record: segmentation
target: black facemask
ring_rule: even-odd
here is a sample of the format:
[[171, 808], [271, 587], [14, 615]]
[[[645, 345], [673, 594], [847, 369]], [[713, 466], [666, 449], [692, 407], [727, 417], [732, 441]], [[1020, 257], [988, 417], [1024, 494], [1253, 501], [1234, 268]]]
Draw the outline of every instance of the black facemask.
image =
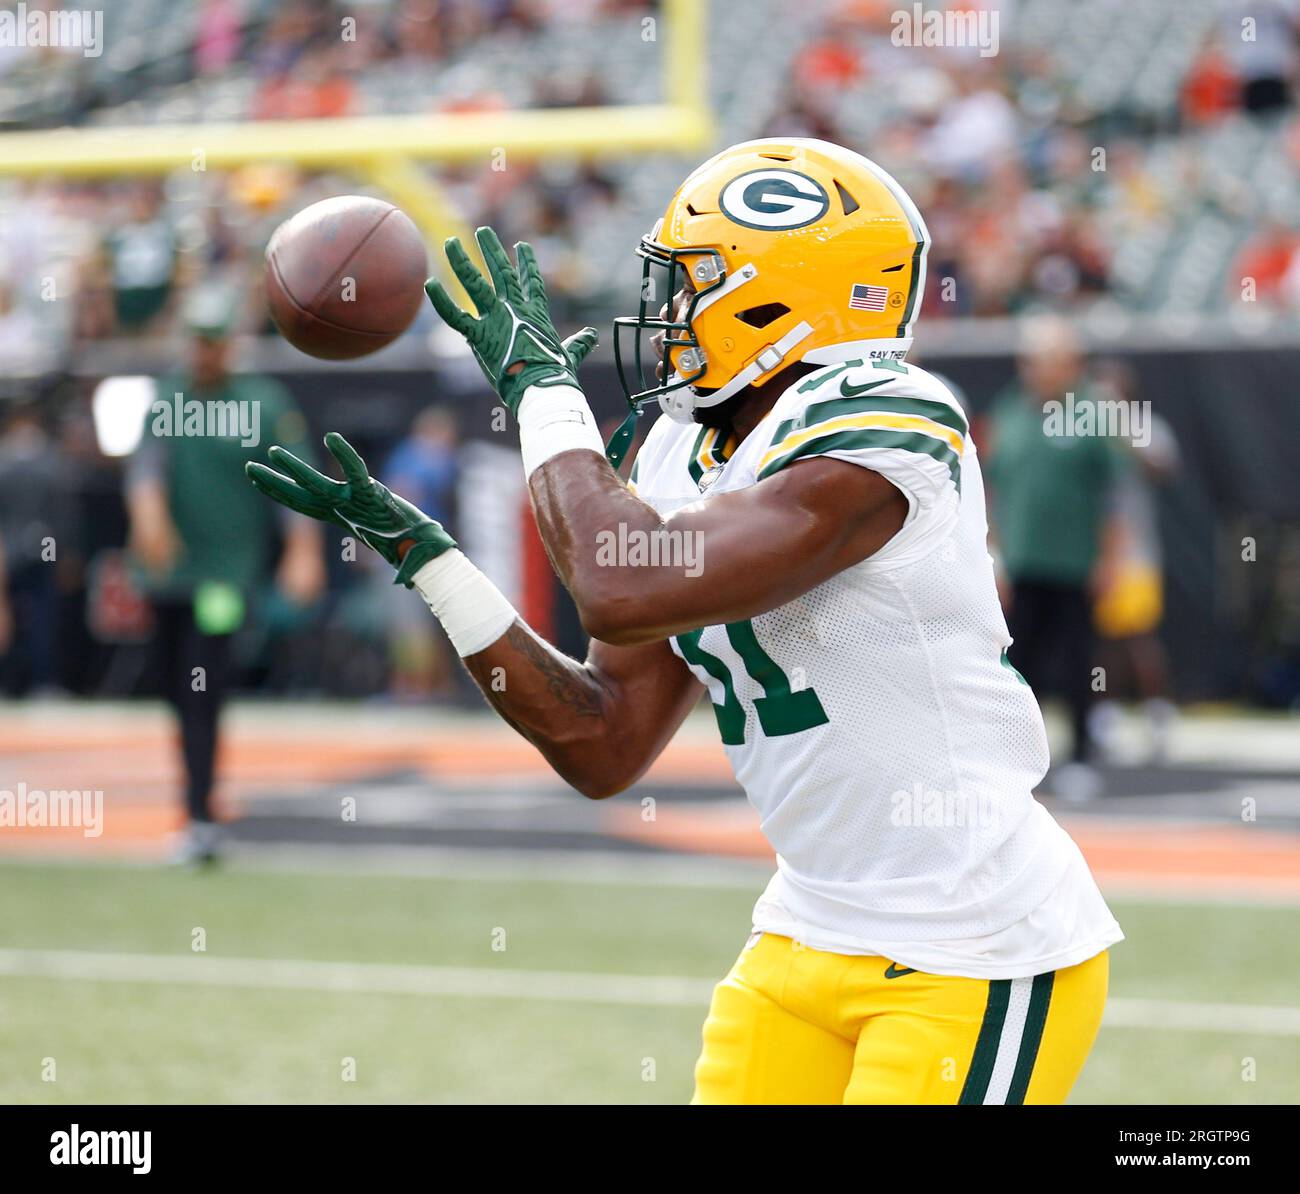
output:
[[[726, 263], [720, 251], [700, 248], [672, 249], [646, 236], [636, 251], [644, 262], [638, 315], [614, 319], [614, 357], [621, 384], [631, 410], [606, 452], [615, 468], [624, 455], [633, 435], [635, 417], [644, 405], [689, 385], [708, 370], [692, 321], [701, 298], [726, 282]], [[670, 304], [689, 276], [692, 285], [679, 319], [659, 315], [664, 301], [658, 297], [660, 284]], [[663, 332], [663, 342], [657, 355], [645, 352], [645, 336]], [[685, 372], [679, 376], [674, 369], [671, 356], [675, 349], [686, 349], [678, 359]], [[654, 377], [654, 366], [661, 366], [660, 380]]]

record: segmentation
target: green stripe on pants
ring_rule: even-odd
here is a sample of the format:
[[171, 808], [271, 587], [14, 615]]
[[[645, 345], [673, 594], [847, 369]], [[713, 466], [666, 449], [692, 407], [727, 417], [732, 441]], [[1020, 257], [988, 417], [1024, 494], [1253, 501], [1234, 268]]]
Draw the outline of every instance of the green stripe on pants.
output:
[[1029, 1005], [1016, 1064], [1006, 1101], [1008, 1105], [1019, 1105], [1023, 1103], [1037, 1057], [1049, 1008], [1054, 979], [1054, 971], [1034, 977]]
[[989, 984], [989, 993], [984, 1017], [966, 1081], [959, 1100], [959, 1105], [982, 1105], [996, 1061], [1010, 996], [1011, 980], [991, 980]]

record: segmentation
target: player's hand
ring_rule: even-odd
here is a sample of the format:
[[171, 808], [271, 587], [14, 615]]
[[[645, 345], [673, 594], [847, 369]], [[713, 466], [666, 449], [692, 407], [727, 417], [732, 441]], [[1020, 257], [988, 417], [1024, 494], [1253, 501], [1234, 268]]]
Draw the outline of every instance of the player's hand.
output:
[[129, 539], [130, 552], [148, 573], [159, 576], [165, 575], [173, 566], [183, 550], [179, 535], [166, 508], [166, 498], [160, 489], [140, 496], [134, 508]]
[[413, 576], [422, 566], [456, 545], [442, 526], [370, 476], [363, 460], [341, 435], [334, 431], [325, 436], [325, 444], [342, 468], [345, 481], [333, 481], [278, 445], [269, 448], [268, 457], [282, 472], [252, 461], [246, 464], [246, 474], [259, 491], [296, 512], [337, 525], [356, 535], [397, 569], [396, 581], [411, 588]]
[[303, 608], [310, 607], [320, 596], [326, 585], [326, 574], [319, 543], [314, 534], [309, 538], [289, 536], [275, 573], [275, 589], [291, 604]]
[[444, 245], [449, 263], [479, 312], [477, 318], [459, 307], [436, 278], [428, 280], [425, 289], [442, 320], [465, 338], [486, 376], [512, 413], [517, 414], [519, 402], [529, 386], [578, 385], [577, 368], [599, 340], [595, 328], [587, 327], [562, 342], [553, 326], [544, 284], [533, 249], [526, 241], [515, 245], [518, 267], [513, 265], [493, 229], [480, 226], [475, 236], [491, 276], [491, 283], [477, 270], [458, 238], [449, 238]]

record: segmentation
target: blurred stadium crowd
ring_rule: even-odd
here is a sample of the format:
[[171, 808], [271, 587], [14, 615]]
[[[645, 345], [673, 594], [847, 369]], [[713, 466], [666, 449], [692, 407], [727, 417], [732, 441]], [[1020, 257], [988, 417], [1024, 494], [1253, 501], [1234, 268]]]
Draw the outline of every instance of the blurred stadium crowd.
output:
[[[1242, 275], [1255, 278], [1260, 302], [1300, 306], [1300, 122], [1292, 104], [1300, 63], [1300, 10], [1292, 0], [1118, 5], [1110, 0], [1010, 0], [1002, 5], [998, 53], [959, 47], [916, 47], [901, 55], [892, 43], [894, 0], [816, 0], [783, 17], [804, 35], [793, 44], [747, 43], [772, 0], [717, 5], [711, 30], [721, 66], [714, 86], [723, 142], [766, 134], [817, 135], [868, 151], [909, 186], [934, 234], [927, 319], [1109, 301], [1130, 310], [1227, 308], [1238, 301]], [[371, 0], [345, 5], [288, 0], [122, 0], [108, 13], [105, 53], [98, 59], [59, 49], [0, 49], [0, 128], [312, 117], [424, 111], [483, 111], [644, 101], [659, 83], [640, 25], [656, 8], [650, 0]], [[0, 343], [9, 371], [41, 372], [87, 341], [165, 330], [178, 291], [218, 270], [253, 276], [269, 231], [287, 214], [348, 182], [260, 165], [221, 175], [183, 171], [161, 181], [5, 183], [0, 189]], [[562, 161], [438, 169], [466, 222], [535, 240], [552, 289], [576, 317], [603, 323], [626, 290], [607, 261], [624, 259], [684, 164], [670, 159], [626, 164]], [[1247, 11], [1257, 23], [1255, 40], [1242, 40], [1240, 20]]]
[[[720, 145], [760, 135], [822, 136], [868, 153], [905, 183], [934, 235], [921, 331], [933, 320], [1112, 307], [1117, 313], [1239, 310], [1242, 277], [1253, 277], [1260, 306], [1300, 308], [1300, 125], [1300, 0], [1209, 1], [989, 0], [1001, 17], [999, 50], [894, 45], [896, 0], [805, 0], [795, 11], [772, 0], [710, 5], [710, 85]], [[131, 639], [133, 620], [125, 574], [75, 545], [126, 541], [122, 467], [96, 442], [87, 387], [65, 384], [103, 344], [176, 344], [179, 368], [186, 305], [215, 286], [243, 296], [232, 332], [269, 333], [257, 294], [263, 248], [277, 223], [317, 198], [357, 189], [356, 180], [279, 165], [108, 181], [0, 179], [0, 539], [7, 562], [9, 600], [0, 602], [0, 680], [11, 692], [58, 688], [75, 672], [99, 691], [129, 691], [134, 678], [67, 662], [99, 638]], [[107, 12], [102, 57], [51, 48], [0, 48], [0, 131], [73, 125], [116, 126], [439, 111], [484, 111], [649, 102], [660, 93], [659, 54], [646, 38], [654, 0], [116, 0]], [[432, 168], [469, 225], [491, 223], [507, 241], [525, 236], [536, 245], [561, 322], [606, 325], [635, 295], [634, 246], [694, 158], [652, 155], [637, 161], [566, 160]], [[385, 445], [406, 485], [450, 517], [457, 434], [451, 421], [427, 416]], [[355, 686], [425, 693], [449, 683], [444, 668], [413, 640]], [[47, 534], [69, 547], [57, 570], [35, 567]], [[781, 39], [756, 37], [780, 15]], [[1256, 21], [1254, 39], [1241, 36], [1243, 14]]]

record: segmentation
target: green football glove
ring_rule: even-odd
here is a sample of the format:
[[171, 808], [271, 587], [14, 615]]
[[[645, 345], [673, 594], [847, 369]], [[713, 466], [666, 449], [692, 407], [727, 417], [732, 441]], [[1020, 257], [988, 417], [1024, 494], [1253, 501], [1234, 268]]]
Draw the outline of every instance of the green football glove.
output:
[[325, 436], [325, 445], [339, 463], [346, 479], [340, 482], [328, 478], [278, 445], [269, 448], [268, 456], [281, 472], [255, 462], [246, 463], [246, 473], [255, 487], [270, 498], [299, 513], [340, 526], [354, 534], [397, 569], [396, 581], [411, 589], [413, 576], [423, 565], [457, 545], [440, 524], [369, 476], [365, 463], [342, 435], [332, 431]]
[[478, 318], [459, 308], [439, 281], [431, 278], [424, 287], [440, 317], [466, 340], [492, 386], [513, 414], [517, 415], [519, 402], [529, 386], [578, 385], [577, 368], [599, 340], [595, 328], [587, 327], [562, 342], [551, 321], [545, 286], [531, 245], [524, 241], [515, 244], [518, 268], [513, 265], [493, 229], [480, 226], [475, 235], [492, 279], [491, 286], [475, 266], [457, 237], [448, 238], [444, 246], [449, 263], [478, 310]]

